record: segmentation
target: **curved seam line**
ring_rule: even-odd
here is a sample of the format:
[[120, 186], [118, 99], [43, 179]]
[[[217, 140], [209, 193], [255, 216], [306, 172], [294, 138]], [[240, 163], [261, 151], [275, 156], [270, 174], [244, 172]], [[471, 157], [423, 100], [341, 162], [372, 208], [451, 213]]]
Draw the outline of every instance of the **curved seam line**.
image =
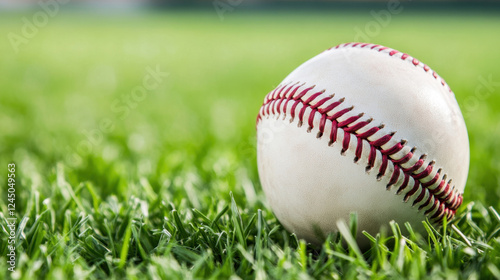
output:
[[[425, 192], [429, 192], [429, 197], [433, 197], [435, 201], [432, 205], [425, 213], [425, 215], [434, 214], [429, 218], [438, 220], [445, 216], [451, 219], [462, 202], [463, 198], [461, 194], [454, 192], [454, 187], [450, 187], [449, 183], [445, 183], [446, 175], [444, 175], [441, 181], [434, 189], [430, 189], [422, 179], [426, 178], [433, 171], [427, 171], [434, 165], [434, 161], [428, 164], [424, 170], [418, 173], [412, 173], [418, 170], [425, 163], [421, 156], [411, 167], [405, 169], [402, 165], [414, 157], [413, 149], [401, 158], [397, 160], [390, 157], [392, 155], [400, 151], [403, 147], [395, 152], [389, 154], [382, 151], [393, 150], [394, 146], [386, 149], [382, 149], [383, 145], [389, 142], [394, 134], [386, 134], [375, 140], [371, 141], [367, 139], [381, 129], [372, 130], [377, 126], [373, 126], [363, 133], [357, 133], [358, 130], [367, 126], [370, 122], [365, 121], [361, 127], [357, 127], [356, 131], [349, 130], [349, 124], [355, 123], [363, 114], [350, 117], [342, 122], [338, 122], [338, 118], [342, 117], [346, 112], [352, 111], [353, 107], [343, 109], [331, 116], [326, 115], [343, 102], [345, 98], [339, 99], [337, 106], [333, 107], [329, 106], [329, 110], [321, 110], [311, 103], [318, 98], [322, 98], [321, 101], [326, 98], [331, 100], [333, 96], [324, 96], [324, 91], [314, 93], [305, 101], [301, 99], [307, 94], [303, 92], [311, 90], [315, 86], [309, 87], [302, 91], [297, 90], [305, 84], [300, 85], [296, 84], [290, 84], [290, 88], [297, 86], [293, 92], [301, 92], [299, 98], [293, 95], [287, 96], [280, 96], [281, 91], [275, 94], [281, 86], [267, 95], [259, 113], [257, 120], [257, 124], [263, 116], [271, 116], [269, 110], [271, 106], [274, 112], [275, 103], [279, 102], [281, 106], [283, 100], [294, 100], [295, 102], [291, 111], [291, 123], [295, 116], [295, 109], [299, 102], [303, 107], [298, 117], [300, 127], [303, 122], [305, 108], [311, 108], [308, 124], [309, 124], [308, 133], [312, 130], [311, 115], [318, 113], [321, 117], [318, 138], [322, 137], [324, 128], [323, 122], [327, 120], [332, 122], [332, 131], [329, 146], [338, 140], [332, 138], [332, 134], [336, 134], [333, 129], [341, 128], [345, 136], [342, 145], [342, 151], [344, 152], [350, 148], [349, 145], [350, 140], [346, 142], [346, 137], [350, 139], [351, 135], [358, 139], [365, 140], [370, 146], [371, 150], [377, 150], [382, 154], [382, 165], [380, 171], [377, 177], [386, 175], [387, 163], [384, 161], [390, 160], [394, 167], [389, 183], [387, 187], [388, 189], [398, 181], [400, 171], [403, 171], [404, 181], [397, 192], [399, 194], [408, 187], [408, 180], [411, 176], [414, 181], [414, 185], [412, 189], [405, 194], [404, 202], [407, 202], [411, 198], [415, 196], [414, 205], [426, 200], [419, 208], [419, 210], [426, 207], [430, 204], [432, 199], [425, 199]], [[368, 158], [369, 163], [369, 167], [374, 168], [375, 155], [370, 151]], [[283, 114], [286, 118], [287, 108], [285, 101], [285, 106], [282, 111], [279, 107], [277, 117]], [[362, 150], [362, 143], [360, 148], [356, 147], [356, 155], [361, 154], [358, 148]], [[429, 172], [425, 177], [421, 174], [425, 172]], [[439, 169], [435, 176], [440, 177]], [[397, 173], [395, 180], [391, 177]], [[374, 133], [366, 133], [370, 131]]]
[[381, 45], [364, 43], [354, 42], [344, 43], [330, 48], [325, 51], [330, 51], [335, 49], [346, 48], [356, 48], [369, 50], [381, 52], [383, 51], [392, 57], [396, 57], [393, 55], [400, 53], [401, 55], [399, 58], [404, 61], [406, 61], [410, 63], [416, 67], [421, 67], [425, 72], [430, 74], [434, 79], [439, 81], [442, 86], [446, 88], [451, 94], [452, 91], [448, 84], [433, 70], [426, 64], [411, 56], [406, 53], [399, 52], [399, 51], [391, 48], [385, 47]]

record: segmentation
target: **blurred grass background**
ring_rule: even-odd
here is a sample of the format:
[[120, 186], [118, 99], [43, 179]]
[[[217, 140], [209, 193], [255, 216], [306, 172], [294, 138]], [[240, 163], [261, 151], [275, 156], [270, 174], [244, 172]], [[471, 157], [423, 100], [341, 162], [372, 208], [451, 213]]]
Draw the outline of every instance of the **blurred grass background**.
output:
[[[71, 197], [71, 190], [59, 189], [62, 175], [75, 190], [83, 184], [91, 183], [102, 202], [114, 196], [121, 203], [134, 196], [155, 203], [149, 207], [177, 208], [181, 211], [194, 207], [205, 213], [220, 201], [228, 203], [230, 190], [244, 212], [254, 213], [258, 209], [268, 210], [258, 180], [255, 156], [255, 120], [264, 96], [297, 66], [329, 47], [355, 40], [358, 27], [361, 31], [375, 18], [367, 11], [299, 11], [250, 12], [236, 10], [225, 14], [222, 21], [213, 10], [195, 11], [146, 12], [119, 14], [88, 14], [63, 10], [15, 52], [7, 37], [10, 32], [21, 34], [23, 17], [30, 18], [34, 13], [1, 13], [0, 21], [0, 173], [5, 179], [7, 163], [15, 162], [17, 166], [17, 209], [19, 217], [26, 215], [34, 220], [39, 210], [51, 203], [56, 208], [59, 197]], [[417, 12], [402, 10], [369, 41], [406, 52], [429, 65], [444, 78], [453, 90], [465, 116], [470, 138], [471, 163], [464, 203], [475, 201], [500, 209], [500, 121], [500, 51], [500, 18], [496, 12], [472, 13], [462, 12]], [[168, 74], [158, 87], [148, 92], [144, 100], [129, 106], [126, 116], [113, 108], [113, 104], [123, 104], [134, 88], [141, 85], [150, 68], [158, 68]], [[85, 131], [95, 132], [104, 118], [115, 127], [111, 132], [101, 134], [88, 152], [82, 152], [81, 143], [88, 141]], [[6, 187], [1, 187], [0, 210], [6, 212]], [[93, 194], [81, 191], [82, 203], [90, 203]], [[483, 80], [493, 81], [486, 91], [477, 92]]]
[[[21, 34], [23, 15], [4, 14], [0, 19], [0, 34], [5, 34], [0, 49], [0, 91], [0, 130], [2, 134], [0, 148], [3, 165], [12, 160], [21, 163], [23, 156], [35, 157], [46, 169], [61, 161], [72, 161], [70, 155], [89, 155], [102, 158], [111, 165], [123, 160], [130, 161], [131, 174], [139, 173], [137, 162], [145, 161], [149, 167], [146, 173], [159, 172], [154, 167], [162, 157], [171, 155], [196, 156], [192, 150], [209, 141], [210, 148], [243, 150], [248, 161], [254, 166], [255, 118], [265, 94], [274, 88], [295, 67], [325, 49], [340, 43], [354, 41], [358, 27], [361, 31], [374, 18], [368, 13], [297, 12], [259, 13], [227, 13], [222, 22], [214, 11], [145, 13], [125, 15], [92, 15], [61, 12], [15, 53], [6, 36], [11, 32]], [[433, 67], [450, 85], [464, 113], [469, 131], [472, 158], [466, 198], [498, 206], [500, 191], [498, 187], [500, 162], [498, 158], [497, 138], [500, 133], [498, 117], [500, 106], [500, 70], [498, 66], [500, 55], [498, 51], [500, 20], [495, 14], [433, 13], [425, 15], [410, 12], [393, 15], [388, 27], [383, 27], [371, 41], [409, 53]], [[134, 87], [142, 85], [148, 67], [168, 73], [158, 89], [148, 92], [144, 100], [130, 106], [127, 115], [112, 108], [114, 103], [124, 106]], [[103, 133], [103, 140], [93, 146], [90, 154], [79, 148], [80, 143], [88, 139], [83, 132], [96, 130], [103, 119], [110, 119], [116, 127], [111, 133]], [[475, 94], [481, 83], [481, 77], [494, 82], [490, 94]], [[80, 180], [93, 180], [90, 176]]]

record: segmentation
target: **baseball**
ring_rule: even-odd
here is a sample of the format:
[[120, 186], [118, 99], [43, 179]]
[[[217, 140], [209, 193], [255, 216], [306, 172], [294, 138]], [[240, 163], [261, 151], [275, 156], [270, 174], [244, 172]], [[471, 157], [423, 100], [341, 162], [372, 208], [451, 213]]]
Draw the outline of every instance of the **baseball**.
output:
[[444, 218], [451, 220], [461, 204], [469, 167], [469, 146], [466, 126], [453, 92], [439, 75], [425, 64], [405, 53], [379, 45], [360, 43], [346, 43], [329, 49], [309, 60], [297, 68], [266, 96], [257, 118], [257, 156], [259, 174], [262, 186], [273, 212], [287, 230], [314, 244], [320, 244], [330, 232], [336, 232], [338, 221], [349, 221], [350, 213], [356, 212], [358, 216], [358, 232], [356, 238], [361, 246], [369, 244], [369, 240], [360, 232], [364, 230], [375, 235], [393, 219], [403, 228], [404, 222], [409, 222], [415, 231], [424, 233], [423, 220], [427, 219], [438, 225]]

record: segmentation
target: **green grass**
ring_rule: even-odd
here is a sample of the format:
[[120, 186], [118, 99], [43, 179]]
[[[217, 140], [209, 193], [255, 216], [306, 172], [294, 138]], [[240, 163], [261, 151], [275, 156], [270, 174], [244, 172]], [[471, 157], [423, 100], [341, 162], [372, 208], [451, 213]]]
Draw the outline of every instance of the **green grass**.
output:
[[[356, 26], [362, 29], [372, 18], [370, 13], [247, 13], [236, 10], [220, 21], [215, 12], [178, 12], [121, 16], [88, 16], [62, 11], [15, 53], [6, 38], [9, 32], [21, 33], [23, 15], [2, 14], [0, 18], [0, 177], [2, 181], [0, 192], [0, 279], [71, 279], [75, 278], [104, 279], [204, 279], [208, 278], [351, 279], [373, 278], [476, 279], [500, 278], [500, 149], [498, 142], [500, 135], [500, 86], [496, 85], [488, 95], [476, 95], [481, 77], [500, 83], [499, 19], [497, 14], [431, 14], [423, 15], [404, 11], [396, 16], [371, 41], [407, 52], [433, 67], [453, 89], [466, 117], [471, 145], [471, 163], [464, 204], [453, 222], [438, 230], [428, 227], [429, 236], [401, 236], [400, 227], [412, 228], [408, 225], [392, 225], [390, 230], [371, 237], [373, 245], [369, 251], [361, 252], [350, 236], [356, 224], [346, 225], [319, 248], [312, 247], [283, 229], [270, 210], [260, 186], [255, 159], [255, 118], [265, 94], [271, 90], [295, 67], [328, 47], [354, 40]], [[7, 248], [7, 165], [10, 161], [16, 164], [17, 265], [15, 274], [10, 273], [6, 262]], [[169, 75], [141, 101], [128, 106], [127, 114], [113, 107], [142, 83], [148, 68], [157, 66]], [[104, 119], [113, 126], [111, 131], [94, 136], [94, 143], [90, 145], [83, 131], [97, 132]], [[345, 239], [349, 248], [341, 246]]]

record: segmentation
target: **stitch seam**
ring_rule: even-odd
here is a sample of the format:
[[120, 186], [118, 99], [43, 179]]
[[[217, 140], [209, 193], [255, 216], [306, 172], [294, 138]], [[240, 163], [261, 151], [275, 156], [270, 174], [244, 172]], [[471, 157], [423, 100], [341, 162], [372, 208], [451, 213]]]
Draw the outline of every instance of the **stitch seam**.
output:
[[349, 47], [354, 48], [364, 48], [380, 52], [384, 52], [393, 57], [399, 57], [401, 60], [410, 62], [414, 67], [418, 67], [422, 68], [425, 72], [429, 73], [434, 79], [440, 82], [442, 86], [443, 86], [451, 93], [453, 93], [451, 89], [443, 79], [434, 71], [427, 65], [421, 62], [417, 59], [405, 53], [402, 53], [394, 49], [375, 44], [371, 44], [351, 42], [352, 43], [346, 43], [335, 46], [326, 50], [329, 51], [334, 49], [349, 48]]
[[[412, 206], [418, 206], [430, 220], [441, 221], [445, 215], [449, 221], [454, 217], [457, 208], [462, 204], [463, 198], [456, 190], [441, 168], [435, 171], [435, 161], [425, 162], [426, 155], [424, 154], [417, 158], [415, 154], [416, 148], [409, 148], [405, 140], [394, 141], [395, 132], [388, 133], [383, 131], [384, 125], [376, 126], [371, 125], [373, 119], [363, 119], [364, 113], [352, 115], [354, 107], [342, 108], [345, 98], [335, 99], [334, 94], [326, 95], [325, 90], [313, 92], [314, 86], [307, 86], [303, 84], [296, 83], [294, 84], [280, 85], [267, 95], [261, 108], [257, 120], [257, 124], [264, 117], [275, 116], [279, 119], [282, 114], [284, 120], [289, 115], [291, 124], [297, 117], [299, 127], [307, 123], [307, 132], [317, 129], [317, 138], [329, 137], [328, 145], [331, 146], [338, 141], [339, 133], [342, 134], [341, 149], [342, 154], [351, 149], [350, 145], [352, 141], [356, 141], [354, 163], [358, 162], [369, 147], [366, 173], [376, 168], [375, 164], [377, 157], [381, 163], [378, 167], [376, 178], [379, 182], [385, 175], [389, 180], [385, 189], [397, 188], [396, 194], [404, 194], [403, 201], [407, 202], [413, 199]], [[319, 124], [317, 128], [313, 125], [315, 118], [319, 118]], [[330, 131], [325, 131], [326, 127], [330, 127]]]

